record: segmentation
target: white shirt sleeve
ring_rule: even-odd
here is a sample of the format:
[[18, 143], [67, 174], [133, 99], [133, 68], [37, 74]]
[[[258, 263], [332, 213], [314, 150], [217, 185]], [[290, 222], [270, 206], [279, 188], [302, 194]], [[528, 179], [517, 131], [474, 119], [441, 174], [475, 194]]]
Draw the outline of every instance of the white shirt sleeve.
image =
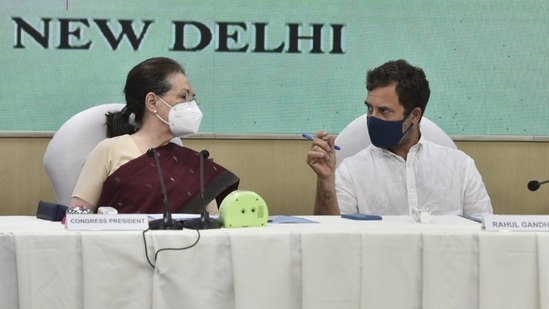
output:
[[463, 211], [464, 215], [472, 216], [476, 216], [493, 213], [491, 202], [481, 176], [477, 168], [476, 167], [473, 159], [469, 157], [467, 162], [464, 182], [463, 203]]
[[335, 175], [335, 183], [337, 199], [341, 213], [351, 214], [355, 214], [359, 213], [358, 200], [356, 194], [357, 190], [363, 190], [362, 188], [357, 188], [345, 164], [340, 164], [336, 170]]

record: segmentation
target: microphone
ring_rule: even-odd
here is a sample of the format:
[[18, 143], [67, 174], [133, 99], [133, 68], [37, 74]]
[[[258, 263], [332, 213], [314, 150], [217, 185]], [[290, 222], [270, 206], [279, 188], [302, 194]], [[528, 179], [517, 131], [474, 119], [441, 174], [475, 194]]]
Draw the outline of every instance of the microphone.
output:
[[206, 203], [204, 193], [204, 160], [209, 158], [210, 153], [206, 150], [202, 150], [199, 154], [200, 166], [199, 164], [200, 188], [200, 195], [202, 207], [201, 213], [199, 218], [192, 219], [183, 221], [183, 227], [193, 229], [213, 229], [220, 228], [221, 224], [219, 220], [210, 217], [209, 213], [206, 209]]
[[527, 186], [530, 191], [535, 191], [539, 189], [541, 185], [549, 182], [549, 180], [547, 180], [540, 182], [536, 180], [531, 180], [533, 181], [528, 182]]
[[204, 159], [208, 159], [209, 155], [210, 155], [208, 151], [203, 149], [200, 153], [200, 164], [199, 168], [200, 168], [199, 172], [200, 178], [200, 193], [203, 210], [205, 210], [205, 206], [204, 187]]
[[159, 177], [162, 192], [163, 196], [163, 201], [164, 211], [162, 219], [153, 220], [149, 222], [149, 229], [153, 230], [158, 229], [165, 229], [163, 230], [172, 229], [181, 229], [182, 227], [178, 224], [174, 224], [171, 211], [169, 207], [168, 196], [160, 162], [158, 153], [155, 148], [150, 148], [147, 152], [147, 156], [154, 157]]

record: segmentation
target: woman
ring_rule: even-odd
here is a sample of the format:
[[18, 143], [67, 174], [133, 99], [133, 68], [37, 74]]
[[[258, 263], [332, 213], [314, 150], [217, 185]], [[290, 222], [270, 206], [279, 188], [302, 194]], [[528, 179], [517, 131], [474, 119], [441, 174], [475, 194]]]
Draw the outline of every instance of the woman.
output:
[[[124, 90], [126, 105], [121, 111], [106, 114], [107, 139], [101, 141], [87, 157], [68, 206], [85, 206], [95, 210], [99, 206], [110, 206], [115, 208], [121, 213], [163, 213], [165, 204], [162, 186], [154, 155], [158, 155], [168, 197], [167, 203], [172, 212], [198, 213], [208, 203], [216, 198], [219, 203], [228, 193], [238, 188], [239, 179], [229, 171], [209, 160], [203, 160], [205, 190], [201, 193], [200, 178], [200, 154], [194, 151], [170, 142], [173, 138], [197, 133], [203, 115], [196, 104], [194, 91], [182, 67], [170, 58], [159, 57], [146, 60], [134, 67], [128, 74]], [[208, 212], [217, 213], [216, 201], [208, 204]]]

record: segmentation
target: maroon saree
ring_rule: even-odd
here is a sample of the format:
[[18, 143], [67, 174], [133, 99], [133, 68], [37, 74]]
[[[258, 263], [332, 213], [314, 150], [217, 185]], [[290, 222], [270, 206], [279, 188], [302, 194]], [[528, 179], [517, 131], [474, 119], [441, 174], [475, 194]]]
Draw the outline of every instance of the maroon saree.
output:
[[[208, 159], [204, 160], [204, 202], [200, 193], [200, 154], [193, 150], [172, 143], [156, 148], [158, 153], [168, 197], [168, 203], [172, 213], [199, 213], [210, 202], [215, 198], [219, 206], [224, 197], [238, 188], [239, 178], [230, 171]], [[123, 165], [106, 179], [97, 206], [110, 206], [116, 208], [119, 213], [164, 213], [163, 195], [155, 159], [145, 154]]]

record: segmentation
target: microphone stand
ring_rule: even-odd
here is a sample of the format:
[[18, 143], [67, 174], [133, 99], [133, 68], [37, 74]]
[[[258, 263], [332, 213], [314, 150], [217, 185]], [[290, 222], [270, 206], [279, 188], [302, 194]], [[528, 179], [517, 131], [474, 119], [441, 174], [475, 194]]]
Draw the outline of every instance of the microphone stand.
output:
[[199, 173], [200, 177], [200, 194], [202, 205], [202, 209], [199, 218], [187, 220], [183, 221], [183, 227], [193, 229], [214, 229], [221, 228], [221, 223], [218, 219], [210, 218], [209, 212], [206, 210], [206, 206], [204, 192], [204, 160], [209, 157], [209, 152], [206, 150], [201, 150], [200, 153], [200, 169]]
[[154, 230], [182, 229], [183, 228], [179, 222], [173, 222], [171, 211], [169, 207], [168, 196], [164, 179], [160, 163], [159, 158], [158, 152], [153, 147], [146, 152], [149, 157], [154, 157], [159, 177], [163, 198], [164, 211], [162, 219], [153, 220], [149, 222], [149, 229]]

